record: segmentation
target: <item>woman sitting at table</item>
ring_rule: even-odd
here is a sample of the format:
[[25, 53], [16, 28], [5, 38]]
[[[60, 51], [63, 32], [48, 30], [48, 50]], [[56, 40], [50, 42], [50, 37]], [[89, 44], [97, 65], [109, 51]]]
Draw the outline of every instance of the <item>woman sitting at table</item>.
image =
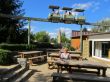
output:
[[62, 50], [60, 55], [60, 59], [71, 59], [71, 57], [69, 53], [68, 52], [68, 48], [63, 48], [63, 50]]

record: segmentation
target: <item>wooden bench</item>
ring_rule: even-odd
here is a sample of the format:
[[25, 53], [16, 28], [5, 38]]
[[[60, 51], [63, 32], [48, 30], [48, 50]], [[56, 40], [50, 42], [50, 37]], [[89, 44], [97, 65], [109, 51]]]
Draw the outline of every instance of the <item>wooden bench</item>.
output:
[[30, 65], [34, 64], [33, 63], [33, 60], [36, 59], [36, 60], [41, 62], [46, 60], [47, 56], [48, 55], [41, 55], [43, 56], [39, 56], [28, 58]]
[[[58, 61], [56, 63], [58, 67], [57, 72], [59, 73], [63, 71], [63, 68], [66, 68], [64, 69], [70, 72], [73, 72], [71, 71], [75, 69], [73, 68], [77, 68], [78, 70], [83, 69], [87, 69], [94, 70], [92, 71], [98, 75], [106, 76], [106, 72], [108, 67], [107, 65], [103, 65], [99, 62], [88, 61], [84, 60], [86, 61], [73, 61], [69, 60], [67, 63], [62, 61], [62, 60]], [[89, 72], [88, 70], [87, 72]], [[101, 72], [102, 72], [102, 73], [101, 74]]]
[[80, 81], [94, 82], [110, 82], [110, 77], [105, 77], [99, 76], [92, 74], [84, 73], [76, 72], [72, 72], [74, 73], [69, 74], [71, 73], [54, 73], [51, 75], [53, 78], [53, 82], [57, 82], [57, 81], [61, 80], [60, 82], [62, 82], [62, 80], [71, 80]]
[[49, 70], [52, 66], [53, 69], [54, 65], [54, 60], [49, 60], [47, 61], [48, 65]]

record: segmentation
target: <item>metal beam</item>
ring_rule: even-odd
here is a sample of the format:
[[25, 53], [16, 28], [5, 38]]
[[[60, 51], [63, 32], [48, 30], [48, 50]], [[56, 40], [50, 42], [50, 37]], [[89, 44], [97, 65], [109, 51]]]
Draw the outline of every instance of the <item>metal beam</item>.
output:
[[86, 22], [85, 25], [89, 25], [96, 26], [101, 26], [110, 27], [110, 24], [104, 24], [92, 23]]
[[[0, 13], [0, 17], [10, 18], [17, 19], [21, 19], [34, 21], [38, 21], [47, 22], [52, 22], [50, 21], [49, 20], [45, 18], [41, 18], [29, 17], [20, 16], [16, 16], [5, 14]], [[105, 26], [110, 27], [110, 25], [106, 25], [94, 23], [85, 22], [84, 24], [83, 22], [83, 25], [87, 25], [98, 26]], [[76, 24], [78, 23], [74, 23], [72, 24]], [[63, 23], [62, 21], [61, 23]]]
[[[8, 18], [17, 19], [21, 19], [33, 21], [37, 21], [48, 22], [52, 22], [50, 21], [46, 18], [40, 18], [30, 17], [20, 16], [16, 16], [5, 14], [0, 13], [0, 17]], [[85, 23], [87, 22], [83, 23], [83, 25], [90, 25], [92, 23]], [[70, 23], [73, 24], [79, 24], [76, 22], [72, 22], [74, 23]], [[58, 22], [61, 23], [65, 23], [63, 22]]]
[[0, 17], [11, 18], [16, 19], [20, 19], [29, 20], [38, 21], [49, 22], [48, 19], [40, 18], [29, 17], [19, 16], [15, 16], [11, 15], [3, 14], [0, 13]]

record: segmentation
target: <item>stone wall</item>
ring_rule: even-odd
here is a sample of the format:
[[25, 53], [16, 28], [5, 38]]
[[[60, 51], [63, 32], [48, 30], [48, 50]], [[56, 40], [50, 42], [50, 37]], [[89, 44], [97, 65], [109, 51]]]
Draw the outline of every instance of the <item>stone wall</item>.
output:
[[88, 58], [89, 56], [89, 42], [86, 38], [86, 40], [83, 40], [83, 55], [82, 53], [83, 58]]

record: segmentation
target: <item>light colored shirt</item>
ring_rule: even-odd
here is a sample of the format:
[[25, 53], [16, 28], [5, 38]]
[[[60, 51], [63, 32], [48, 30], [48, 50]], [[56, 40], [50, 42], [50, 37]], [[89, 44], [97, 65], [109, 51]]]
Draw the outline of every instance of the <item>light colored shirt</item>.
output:
[[61, 53], [60, 58], [63, 59], [70, 59], [70, 54], [68, 53]]

